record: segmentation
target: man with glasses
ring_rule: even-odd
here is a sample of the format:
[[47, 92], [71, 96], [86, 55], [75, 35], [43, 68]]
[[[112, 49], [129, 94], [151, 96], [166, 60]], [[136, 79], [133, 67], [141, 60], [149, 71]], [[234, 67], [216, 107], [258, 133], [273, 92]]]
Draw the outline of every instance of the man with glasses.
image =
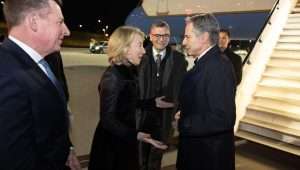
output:
[[[146, 52], [139, 67], [139, 79], [140, 95], [141, 99], [146, 99], [160, 97], [159, 99], [167, 102], [174, 103], [172, 108], [163, 109], [155, 107], [146, 110], [142, 110], [138, 114], [139, 121], [137, 127], [151, 134], [153, 138], [162, 141], [167, 144], [171, 133], [172, 121], [177, 108], [176, 106], [178, 94], [181, 82], [186, 71], [187, 63], [183, 54], [172, 49], [169, 44], [170, 36], [170, 29], [168, 23], [160, 20], [155, 22], [151, 26], [149, 35], [151, 43], [146, 48]], [[161, 166], [161, 162], [163, 151], [157, 149], [146, 143], [141, 143], [139, 148], [140, 154], [140, 164], [142, 170], [159, 170]]]

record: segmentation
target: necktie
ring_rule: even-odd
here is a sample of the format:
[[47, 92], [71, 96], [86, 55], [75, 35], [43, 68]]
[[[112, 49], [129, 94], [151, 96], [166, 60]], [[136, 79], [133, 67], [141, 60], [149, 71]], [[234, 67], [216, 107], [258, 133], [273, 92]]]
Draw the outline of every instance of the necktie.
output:
[[198, 61], [198, 59], [197, 57], [194, 61], [194, 65], [196, 65]]
[[160, 69], [161, 59], [161, 55], [159, 54], [156, 55], [156, 60], [157, 72], [156, 76], [159, 77], [160, 75]]
[[62, 86], [55, 76], [46, 60], [43, 59], [39, 61], [40, 64], [44, 66], [45, 69], [47, 74], [46, 74], [53, 84], [54, 84], [60, 95], [65, 101], [66, 99]]

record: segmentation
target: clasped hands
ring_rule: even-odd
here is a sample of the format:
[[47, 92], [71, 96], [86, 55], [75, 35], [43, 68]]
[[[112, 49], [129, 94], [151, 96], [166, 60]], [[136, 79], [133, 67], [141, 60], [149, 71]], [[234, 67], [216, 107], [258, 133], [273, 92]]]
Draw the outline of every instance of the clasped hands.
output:
[[154, 146], [155, 148], [163, 150], [167, 149], [168, 147], [167, 145], [160, 141], [153, 139], [150, 134], [142, 132], [138, 132], [137, 137], [137, 139], [140, 141], [144, 141], [142, 142], [148, 143]]

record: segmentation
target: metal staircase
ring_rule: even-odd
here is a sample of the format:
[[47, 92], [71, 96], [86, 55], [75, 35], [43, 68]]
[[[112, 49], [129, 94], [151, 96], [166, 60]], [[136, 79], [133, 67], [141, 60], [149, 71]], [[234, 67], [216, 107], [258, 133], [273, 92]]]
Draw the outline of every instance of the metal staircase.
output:
[[243, 138], [275, 148], [300, 156], [300, 3], [299, 1], [290, 13], [287, 22], [273, 51], [269, 61], [253, 95], [252, 100], [248, 106], [244, 117], [240, 121], [236, 135]]

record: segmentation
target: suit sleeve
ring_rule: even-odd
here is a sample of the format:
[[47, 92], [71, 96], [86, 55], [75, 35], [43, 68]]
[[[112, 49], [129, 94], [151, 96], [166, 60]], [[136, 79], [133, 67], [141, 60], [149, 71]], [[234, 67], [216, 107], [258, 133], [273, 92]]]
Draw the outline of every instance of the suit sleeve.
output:
[[233, 73], [229, 66], [225, 65], [221, 69], [215, 68], [211, 75], [209, 77], [207, 87], [207, 93], [209, 109], [210, 113], [206, 113], [207, 117], [207, 121], [205, 122], [207, 127], [207, 131], [212, 133], [227, 130], [233, 129], [235, 121], [235, 87]]
[[[100, 115], [102, 124], [104, 128], [105, 129], [114, 135], [119, 137], [130, 142], [137, 140], [137, 133], [135, 129], [134, 128], [130, 128], [120, 120], [118, 118], [117, 111], [118, 107], [117, 102], [118, 104], [118, 98], [123, 87], [123, 86], [122, 82], [114, 75], [109, 73], [104, 75], [102, 80], [99, 86], [100, 101]], [[136, 113], [131, 113], [134, 114]]]
[[33, 131], [31, 130], [32, 124], [31, 113], [29, 108], [27, 107], [28, 103], [28, 98], [27, 100], [24, 90], [23, 92], [14, 79], [12, 75], [0, 73], [0, 126], [1, 124], [0, 133], [0, 157], [1, 167], [5, 169], [6, 167], [12, 168], [13, 166], [11, 160], [20, 160], [24, 159], [24, 155], [19, 153], [26, 153], [31, 152], [34, 145]]
[[[206, 99], [198, 99], [206, 102], [207, 106], [205, 110], [200, 114], [195, 114], [190, 117], [190, 122], [193, 128], [190, 131], [189, 135], [194, 136], [201, 136], [212, 135], [224, 132], [225, 131], [229, 131], [233, 129], [235, 121], [235, 84], [233, 72], [230, 65], [215, 67], [211, 68], [208, 72], [207, 79], [206, 78], [207, 84], [205, 92]], [[196, 95], [201, 96], [201, 93]]]

